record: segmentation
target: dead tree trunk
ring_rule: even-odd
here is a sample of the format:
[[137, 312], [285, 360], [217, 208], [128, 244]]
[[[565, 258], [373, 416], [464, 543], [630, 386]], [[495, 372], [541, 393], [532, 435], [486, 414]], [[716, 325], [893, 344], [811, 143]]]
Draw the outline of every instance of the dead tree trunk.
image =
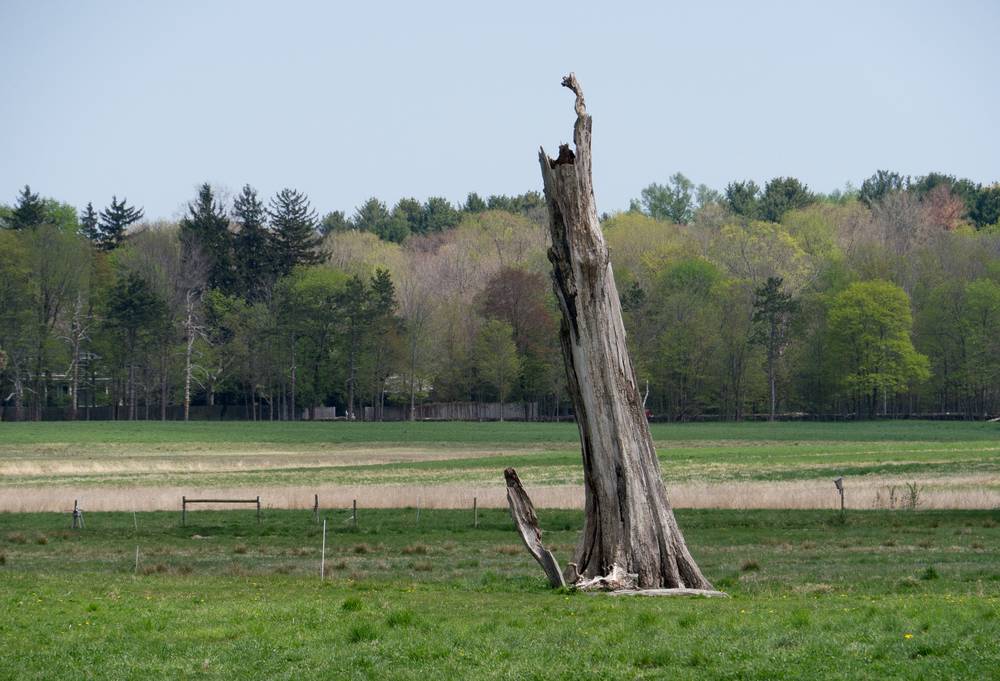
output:
[[566, 586], [564, 579], [557, 562], [551, 551], [544, 546], [541, 541], [542, 534], [533, 505], [522, 485], [514, 468], [507, 468], [504, 472], [507, 488], [507, 498], [512, 518], [528, 551], [542, 567], [552, 587], [557, 588]]
[[548, 255], [553, 267], [554, 288], [562, 311], [561, 342], [570, 393], [581, 438], [585, 483], [585, 527], [567, 576], [582, 585], [604, 579], [611, 588], [712, 588], [689, 553], [669, 503], [627, 349], [618, 293], [596, 210], [591, 179], [591, 118], [586, 112], [583, 92], [572, 73], [561, 83], [576, 94], [575, 152], [564, 144], [553, 161], [540, 149], [540, 162], [549, 217], [552, 244]]

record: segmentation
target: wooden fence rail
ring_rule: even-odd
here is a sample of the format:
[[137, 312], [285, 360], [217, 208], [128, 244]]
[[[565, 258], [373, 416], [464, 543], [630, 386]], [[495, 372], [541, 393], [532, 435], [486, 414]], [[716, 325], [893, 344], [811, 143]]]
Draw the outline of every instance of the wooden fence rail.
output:
[[246, 504], [256, 504], [256, 514], [257, 522], [261, 523], [261, 510], [260, 497], [258, 496], [254, 499], [190, 499], [182, 495], [182, 526], [186, 526], [186, 508], [188, 504], [209, 503]]

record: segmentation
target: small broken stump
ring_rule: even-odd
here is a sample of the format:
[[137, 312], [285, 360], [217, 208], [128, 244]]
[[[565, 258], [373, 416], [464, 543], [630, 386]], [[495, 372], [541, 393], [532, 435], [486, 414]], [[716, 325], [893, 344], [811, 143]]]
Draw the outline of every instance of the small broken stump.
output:
[[542, 567], [552, 587], [557, 588], [566, 586], [562, 573], [552, 552], [541, 543], [541, 532], [533, 505], [522, 484], [514, 468], [507, 468], [504, 472], [507, 488], [507, 498], [513, 521], [528, 551]]

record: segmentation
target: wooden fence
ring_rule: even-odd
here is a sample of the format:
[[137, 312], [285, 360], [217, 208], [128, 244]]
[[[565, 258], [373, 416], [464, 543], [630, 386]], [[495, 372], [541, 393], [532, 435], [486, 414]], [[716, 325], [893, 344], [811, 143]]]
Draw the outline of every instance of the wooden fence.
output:
[[[413, 416], [415, 420], [467, 421], [501, 421], [501, 404], [493, 402], [448, 402], [446, 403], [431, 403], [416, 405]], [[537, 402], [512, 402], [502, 404], [502, 421], [534, 421], [539, 419], [539, 411]], [[382, 421], [401, 421], [410, 419], [410, 405], [386, 405], [382, 411]], [[364, 420], [375, 420], [375, 413], [373, 407], [365, 407], [363, 415]]]

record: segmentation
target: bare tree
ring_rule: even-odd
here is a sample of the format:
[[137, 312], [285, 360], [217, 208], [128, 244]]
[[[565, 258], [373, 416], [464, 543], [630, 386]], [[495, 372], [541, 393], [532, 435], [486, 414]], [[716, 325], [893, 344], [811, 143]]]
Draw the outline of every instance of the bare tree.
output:
[[168, 356], [175, 351], [176, 345], [172, 342], [179, 330], [184, 340], [184, 418], [188, 421], [196, 352], [195, 344], [198, 339], [207, 339], [202, 320], [202, 297], [211, 268], [211, 261], [200, 247], [189, 237], [184, 237], [175, 225], [168, 223], [157, 223], [132, 236], [128, 249], [120, 255], [123, 266], [128, 270], [136, 272], [148, 282], [168, 307], [171, 332], [160, 339], [160, 399], [160, 417], [165, 420], [168, 397]]
[[567, 581], [586, 587], [623, 588], [711, 588], [688, 550], [669, 503], [626, 344], [619, 297], [594, 201], [591, 171], [591, 116], [587, 114], [582, 90], [572, 73], [562, 83], [576, 94], [575, 152], [564, 144], [554, 160], [539, 150], [552, 242], [549, 253], [557, 297], [562, 311], [561, 338], [569, 388], [581, 437], [585, 484], [585, 528], [574, 558], [567, 571]]
[[418, 375], [425, 352], [425, 334], [433, 312], [434, 302], [434, 292], [431, 278], [433, 255], [425, 252], [413, 255], [397, 279], [397, 290], [400, 314], [404, 321], [406, 341], [408, 385], [410, 401], [410, 420], [414, 420], [417, 389], [421, 382]]
[[89, 333], [91, 325], [94, 320], [94, 315], [85, 305], [83, 294], [81, 290], [77, 295], [69, 325], [67, 335], [62, 337], [70, 346], [71, 356], [69, 371], [71, 382], [70, 388], [71, 396], [71, 419], [75, 421], [78, 417], [79, 400], [78, 396], [80, 382], [79, 378], [83, 344], [90, 339]]

